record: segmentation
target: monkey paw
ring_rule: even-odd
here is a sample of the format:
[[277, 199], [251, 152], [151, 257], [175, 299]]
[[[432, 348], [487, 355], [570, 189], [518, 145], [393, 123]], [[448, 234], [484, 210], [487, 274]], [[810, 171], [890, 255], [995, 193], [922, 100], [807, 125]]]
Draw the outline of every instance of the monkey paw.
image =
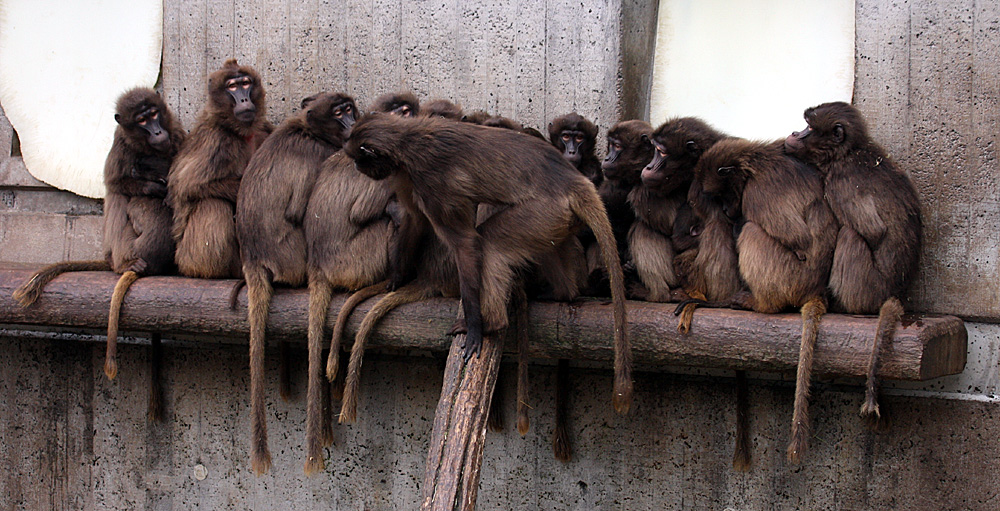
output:
[[138, 258], [132, 263], [127, 267], [125, 271], [132, 271], [138, 274], [141, 274], [147, 270], [148, 264], [143, 258]]
[[467, 363], [475, 354], [478, 358], [482, 345], [482, 336], [467, 336], [465, 343], [461, 346], [464, 350], [464, 359]]

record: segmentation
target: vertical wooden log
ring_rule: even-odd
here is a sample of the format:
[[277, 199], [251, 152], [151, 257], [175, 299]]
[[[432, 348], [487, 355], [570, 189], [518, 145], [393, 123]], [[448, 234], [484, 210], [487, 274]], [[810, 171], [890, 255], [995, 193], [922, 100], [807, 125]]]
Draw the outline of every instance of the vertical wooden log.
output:
[[503, 336], [497, 335], [484, 336], [481, 354], [465, 363], [463, 346], [466, 336], [460, 335], [453, 340], [448, 356], [441, 395], [436, 411], [422, 489], [422, 510], [447, 511], [474, 509], [480, 478], [488, 413], [502, 355]]

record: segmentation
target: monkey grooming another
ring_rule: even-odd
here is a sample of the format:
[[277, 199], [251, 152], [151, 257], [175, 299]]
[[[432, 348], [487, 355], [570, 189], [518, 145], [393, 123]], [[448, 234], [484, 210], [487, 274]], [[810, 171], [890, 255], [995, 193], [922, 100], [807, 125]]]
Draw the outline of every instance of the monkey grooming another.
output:
[[641, 172], [642, 186], [633, 187], [628, 199], [637, 216], [629, 232], [629, 249], [633, 264], [646, 291], [645, 300], [659, 302], [674, 301], [684, 297], [682, 292], [678, 292], [681, 282], [675, 272], [674, 259], [677, 252], [671, 239], [675, 222], [681, 210], [691, 207], [687, 204], [688, 192], [696, 164], [704, 152], [727, 136], [693, 116], [669, 120], [656, 129], [647, 139], [652, 147], [651, 160]]
[[869, 361], [865, 400], [860, 415], [874, 427], [881, 417], [878, 401], [879, 383], [877, 376], [880, 352], [891, 339], [904, 311], [900, 301], [916, 271], [922, 240], [922, 226], [919, 201], [915, 188], [907, 175], [870, 136], [864, 118], [856, 108], [844, 102], [824, 103], [804, 111], [807, 128], [785, 138], [784, 151], [818, 167], [823, 176], [826, 201], [840, 225], [829, 283], [833, 310], [853, 314], [878, 314], [879, 318]]
[[813, 355], [820, 319], [826, 310], [825, 293], [830, 274], [838, 224], [823, 197], [822, 175], [815, 168], [783, 153], [781, 141], [770, 143], [730, 139], [718, 142], [702, 156], [697, 165], [703, 192], [719, 199], [723, 211], [731, 220], [742, 216], [745, 221], [736, 242], [740, 275], [748, 290], [739, 292], [724, 304], [767, 313], [776, 313], [790, 307], [801, 307], [803, 323], [791, 436], [787, 457], [790, 462], [799, 463], [807, 448], [810, 431], [808, 403]]
[[265, 92], [260, 77], [252, 67], [239, 65], [235, 59], [229, 59], [208, 78], [208, 100], [187, 140], [170, 168], [168, 200], [174, 209], [173, 237], [177, 244], [176, 259], [179, 272], [186, 276], [202, 278], [238, 278], [242, 270], [234, 218], [236, 201], [243, 172], [252, 155], [274, 128], [266, 118]]
[[[412, 193], [413, 203], [403, 207], [415, 207], [425, 216], [438, 237], [451, 249], [455, 256], [464, 313], [464, 325], [457, 325], [455, 331], [466, 330], [465, 359], [479, 352], [484, 332], [495, 332], [507, 326], [507, 302], [511, 294], [515, 271], [573, 234], [578, 218], [593, 230], [601, 246], [612, 284], [615, 324], [615, 384], [613, 400], [616, 411], [626, 414], [632, 402], [631, 353], [626, 332], [623, 276], [610, 225], [594, 186], [547, 143], [523, 134], [432, 118], [407, 119], [381, 115], [359, 120], [344, 150], [354, 161], [359, 171], [375, 179], [387, 179], [399, 197]], [[507, 205], [476, 228], [477, 204]], [[407, 267], [397, 253], [392, 257], [396, 267]]]
[[[106, 193], [104, 205], [104, 260], [57, 263], [38, 271], [23, 285], [14, 292], [14, 298], [24, 307], [36, 302], [46, 284], [65, 271], [113, 271], [121, 275], [112, 295], [109, 313], [107, 345], [104, 371], [109, 379], [114, 379], [118, 370], [116, 357], [119, 317], [124, 298], [131, 284], [141, 276], [170, 274], [174, 271], [174, 243], [170, 234], [172, 213], [164, 198], [167, 192], [167, 172], [171, 162], [185, 138], [184, 130], [159, 95], [150, 88], [135, 88], [123, 94], [117, 101], [115, 119], [118, 124], [104, 170]], [[149, 417], [155, 420], [162, 420], [161, 394], [157, 377], [151, 379]], [[151, 339], [154, 355], [159, 353], [160, 334], [153, 333]], [[154, 376], [159, 371], [154, 357]]]
[[[268, 309], [273, 293], [272, 283], [281, 283], [296, 287], [305, 284], [307, 276], [307, 245], [302, 227], [309, 198], [323, 162], [341, 148], [354, 123], [356, 107], [352, 98], [343, 94], [321, 93], [302, 99], [300, 112], [281, 123], [261, 145], [248, 162], [241, 181], [236, 206], [236, 230], [247, 288], [250, 356], [252, 427], [251, 465], [258, 475], [267, 471], [271, 463], [267, 440], [264, 369], [265, 337]], [[310, 360], [310, 370], [315, 368], [318, 376], [321, 355], [315, 352], [315, 360]], [[317, 387], [309, 392], [319, 400], [321, 390]], [[323, 349], [318, 345], [310, 347], [310, 359], [314, 354], [314, 348]]]

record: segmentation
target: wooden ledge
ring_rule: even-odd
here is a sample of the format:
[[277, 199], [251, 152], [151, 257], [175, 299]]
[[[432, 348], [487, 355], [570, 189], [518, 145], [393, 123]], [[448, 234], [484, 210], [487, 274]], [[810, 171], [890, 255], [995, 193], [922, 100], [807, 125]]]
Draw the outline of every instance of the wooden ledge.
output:
[[[677, 333], [674, 305], [633, 301], [628, 303], [629, 325], [636, 363], [779, 372], [793, 370], [797, 362], [801, 322], [798, 313], [769, 315], [724, 309], [700, 309], [695, 313], [690, 335]], [[130, 290], [121, 314], [122, 331], [179, 333], [210, 336], [247, 337], [246, 290], [241, 293], [239, 310], [229, 310], [228, 298], [235, 281], [194, 279], [178, 277], [149, 277], [138, 280]], [[0, 323], [100, 329], [106, 328], [109, 300], [118, 276], [109, 272], [80, 272], [64, 274], [49, 284], [41, 298], [32, 307], [22, 308], [13, 301], [11, 293], [31, 275], [34, 267], [0, 262]], [[612, 313], [610, 303], [596, 299], [573, 303], [534, 302], [530, 305], [532, 357], [553, 359], [560, 358], [612, 361]], [[905, 317], [892, 344], [884, 351], [881, 377], [894, 380], [925, 380], [962, 372], [966, 363], [967, 334], [963, 321], [953, 316], [915, 315]], [[386, 316], [372, 340], [371, 347], [416, 348], [447, 352], [452, 341], [446, 334], [458, 312], [457, 300], [435, 299], [403, 306]], [[864, 376], [876, 323], [875, 317], [829, 314], [823, 317], [815, 357], [814, 372], [828, 376]], [[292, 338], [305, 343], [308, 290], [276, 288], [267, 330], [271, 338]], [[347, 335], [353, 335], [366, 311], [375, 303], [375, 298], [360, 305], [349, 322]], [[329, 329], [346, 295], [335, 295], [328, 319]]]

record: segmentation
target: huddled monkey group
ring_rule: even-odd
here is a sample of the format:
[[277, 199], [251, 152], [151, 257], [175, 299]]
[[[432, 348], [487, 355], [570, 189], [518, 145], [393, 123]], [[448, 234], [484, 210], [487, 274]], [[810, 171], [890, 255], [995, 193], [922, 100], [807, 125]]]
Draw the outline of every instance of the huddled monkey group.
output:
[[[570, 301], [584, 295], [612, 297], [614, 330], [613, 408], [627, 414], [634, 399], [626, 299], [677, 303], [678, 331], [689, 333], [696, 307], [730, 307], [769, 313], [799, 309], [803, 323], [788, 460], [799, 463], [809, 444], [808, 403], [813, 351], [823, 313], [877, 314], [862, 416], [874, 424], [880, 419], [878, 374], [880, 349], [892, 338], [903, 313], [901, 300], [916, 269], [922, 238], [919, 200], [912, 182], [873, 139], [859, 110], [843, 102], [827, 103], [805, 110], [806, 128], [778, 141], [750, 141], [726, 135], [696, 117], [673, 118], [655, 127], [642, 120], [625, 120], [608, 128], [606, 158], [597, 158], [598, 126], [575, 112], [553, 118], [544, 134], [517, 121], [480, 111], [466, 113], [449, 99], [421, 102], [411, 93], [391, 93], [377, 98], [367, 113], [348, 94], [323, 92], [302, 99], [299, 111], [275, 127], [267, 120], [264, 84], [255, 69], [230, 59], [208, 77], [208, 100], [188, 134], [155, 91], [139, 87], [120, 96], [114, 117], [118, 124], [105, 167], [104, 260], [62, 262], [40, 270], [13, 295], [25, 307], [36, 301], [47, 283], [66, 271], [106, 270], [121, 274], [110, 303], [105, 373], [115, 379], [118, 318], [129, 286], [142, 276], [176, 274], [198, 278], [235, 278], [232, 306], [246, 287], [251, 379], [251, 466], [258, 475], [270, 469], [266, 419], [265, 334], [273, 286], [309, 287], [306, 472], [323, 470], [323, 447], [333, 443], [331, 395], [341, 394], [340, 422], [357, 418], [363, 350], [381, 318], [400, 305], [438, 296], [461, 298], [461, 313], [449, 334], [464, 334], [464, 359], [478, 356], [484, 337], [518, 328], [518, 431], [528, 430], [527, 299]], [[562, 461], [572, 456], [566, 427], [569, 361], [559, 361], [553, 452]], [[746, 375], [737, 372], [737, 429], [734, 468], [750, 468]], [[380, 295], [356, 334], [346, 367], [340, 361], [345, 325], [357, 304]], [[327, 314], [334, 290], [352, 293], [341, 308], [324, 355]], [[150, 418], [163, 419], [156, 377], [150, 389]], [[285, 360], [279, 380], [282, 398], [289, 398]], [[161, 334], [152, 334], [155, 377]]]

